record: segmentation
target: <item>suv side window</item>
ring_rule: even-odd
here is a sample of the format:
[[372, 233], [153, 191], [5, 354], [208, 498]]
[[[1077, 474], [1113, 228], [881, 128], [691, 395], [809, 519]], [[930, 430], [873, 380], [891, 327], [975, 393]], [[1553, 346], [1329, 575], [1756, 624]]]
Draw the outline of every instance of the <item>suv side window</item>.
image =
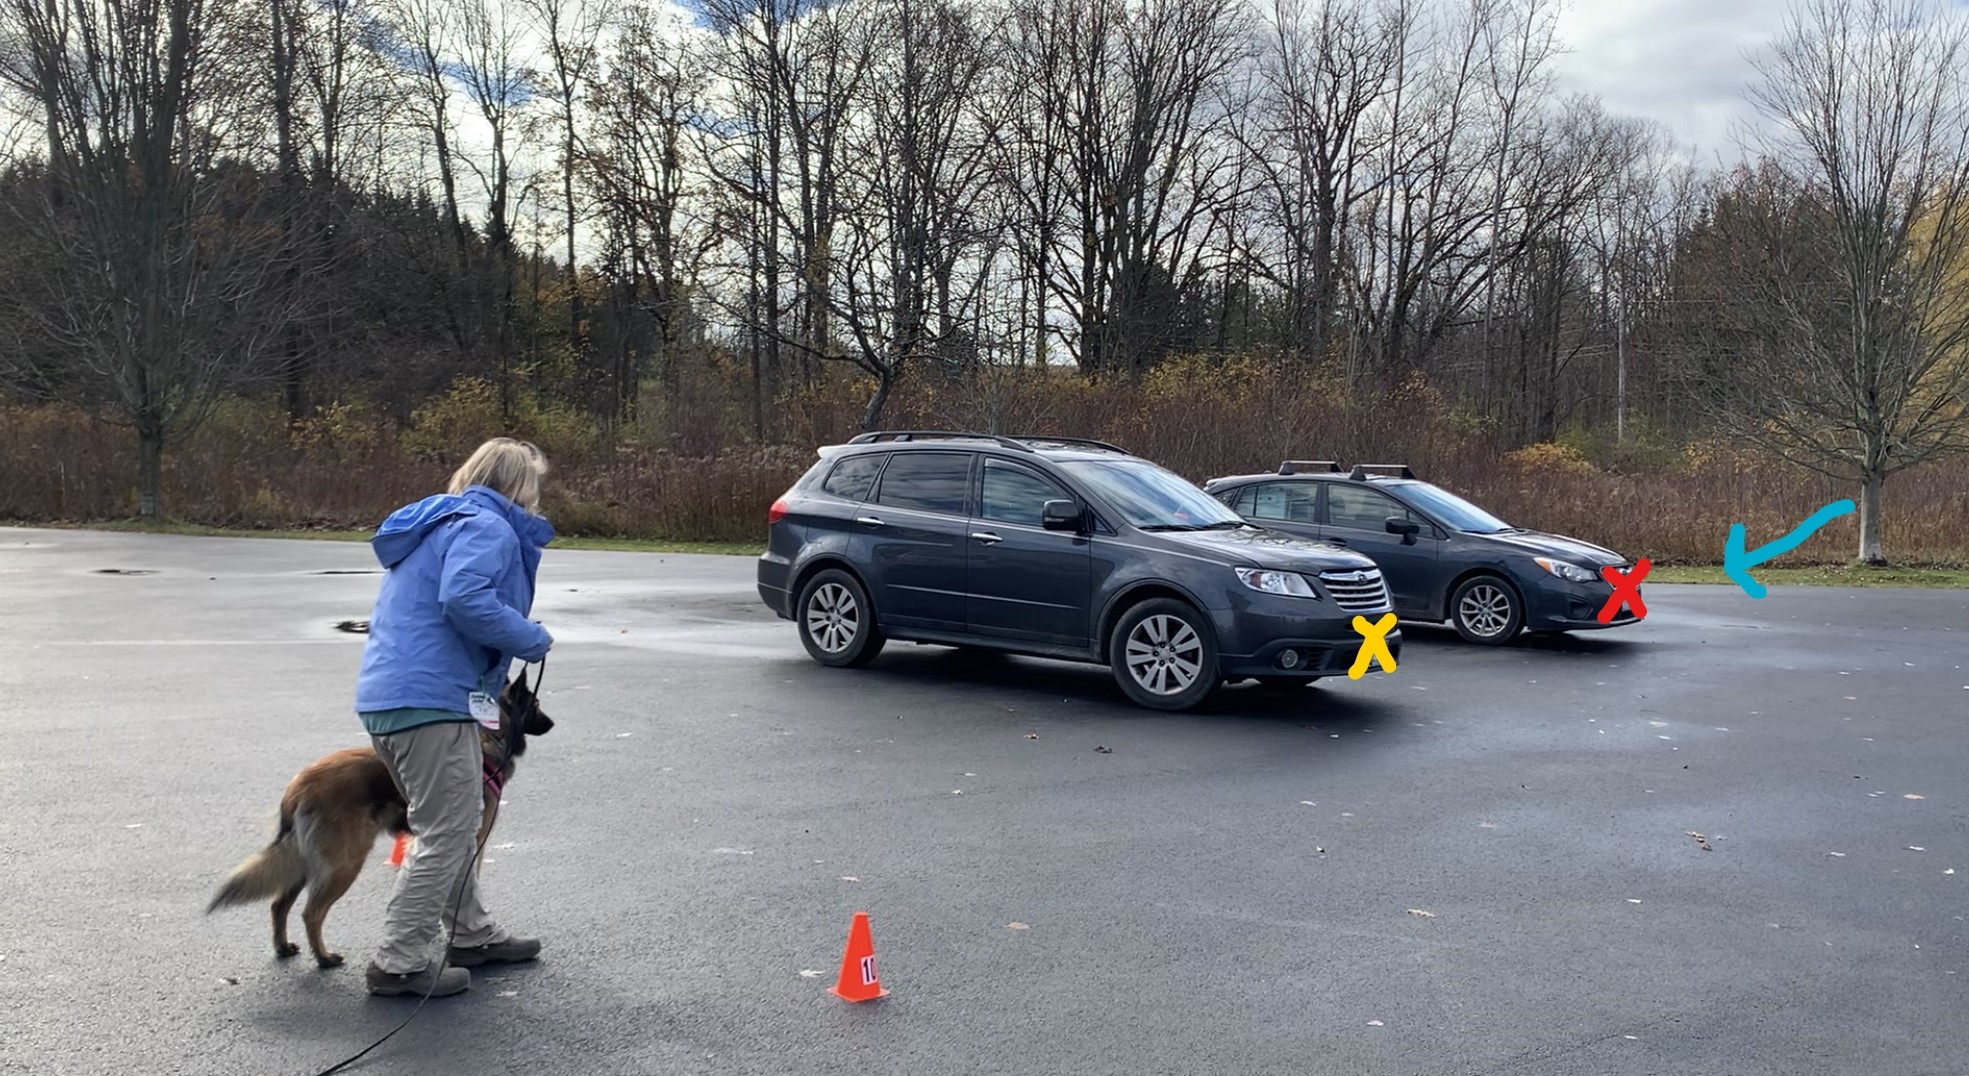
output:
[[1038, 528], [1043, 527], [1043, 506], [1049, 500], [1074, 500], [1054, 482], [1027, 468], [1008, 462], [987, 458], [984, 463], [980, 517], [987, 520]]
[[896, 452], [882, 473], [875, 501], [883, 506], [956, 516], [966, 515], [972, 458], [971, 453], [933, 452]]
[[1391, 516], [1415, 521], [1428, 526], [1426, 522], [1386, 495], [1359, 485], [1336, 482], [1329, 486], [1327, 502], [1327, 524], [1336, 527], [1380, 532], [1385, 530], [1385, 521]]
[[1316, 522], [1318, 485], [1311, 482], [1273, 482], [1257, 485], [1251, 501], [1247, 504], [1241, 503], [1240, 512], [1250, 518], [1305, 524], [1310, 525]]
[[872, 489], [885, 461], [888, 457], [888, 453], [872, 453], [839, 460], [822, 485], [823, 492], [858, 503], [866, 499]]

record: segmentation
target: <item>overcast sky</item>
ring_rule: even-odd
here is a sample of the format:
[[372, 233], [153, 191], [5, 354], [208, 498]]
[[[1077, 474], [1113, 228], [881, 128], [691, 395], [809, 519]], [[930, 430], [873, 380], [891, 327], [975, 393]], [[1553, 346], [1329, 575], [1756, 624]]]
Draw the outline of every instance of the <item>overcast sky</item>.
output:
[[1789, 0], [1572, 0], [1562, 18], [1561, 33], [1571, 52], [1560, 58], [1558, 70], [1564, 87], [1598, 95], [1610, 111], [1658, 120], [1669, 125], [1678, 141], [1692, 146], [1705, 163], [1738, 158], [1731, 124], [1757, 119], [1744, 99], [1744, 89], [1754, 76], [1746, 53], [1763, 47], [1780, 28]]

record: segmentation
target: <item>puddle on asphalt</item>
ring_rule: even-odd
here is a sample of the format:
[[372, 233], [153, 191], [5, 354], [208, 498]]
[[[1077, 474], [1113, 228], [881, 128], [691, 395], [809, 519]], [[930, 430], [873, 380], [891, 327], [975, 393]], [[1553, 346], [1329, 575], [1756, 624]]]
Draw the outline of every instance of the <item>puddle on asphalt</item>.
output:
[[368, 620], [343, 620], [335, 624], [335, 630], [346, 633], [357, 634], [368, 634], [370, 624]]
[[374, 575], [382, 572], [381, 568], [364, 568], [360, 569], [330, 569], [307, 572], [302, 574], [314, 576]]
[[140, 569], [106, 568], [94, 570], [98, 574], [128, 576], [145, 576], [158, 574], [156, 570]]

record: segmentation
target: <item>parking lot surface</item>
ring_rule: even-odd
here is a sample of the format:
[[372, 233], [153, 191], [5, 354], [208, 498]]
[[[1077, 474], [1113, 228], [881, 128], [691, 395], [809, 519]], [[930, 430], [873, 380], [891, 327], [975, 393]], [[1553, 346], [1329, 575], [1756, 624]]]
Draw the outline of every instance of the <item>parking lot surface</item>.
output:
[[[823, 670], [757, 601], [750, 559], [548, 551], [536, 613], [558, 638], [543, 684], [555, 731], [535, 743], [509, 787], [483, 872], [487, 904], [512, 930], [546, 940], [539, 964], [476, 975], [470, 994], [437, 1002], [352, 1072], [569, 1074], [1716, 1074], [1958, 1074], [1969, 1070], [1969, 744], [1962, 593], [1775, 589], [1761, 602], [1725, 587], [1645, 586], [1649, 617], [1635, 627], [1480, 649], [1440, 629], [1411, 628], [1395, 675], [1329, 680], [1294, 696], [1236, 687], [1196, 713], [1163, 715], [1128, 706], [1104, 669], [895, 646], [867, 670]], [[366, 742], [350, 707], [361, 639], [336, 624], [368, 616], [377, 566], [364, 545], [0, 529], [0, 1073], [308, 1075], [364, 1047], [411, 1010], [361, 988], [391, 880], [387, 840], [326, 927], [347, 968], [274, 961], [263, 909], [203, 910], [221, 875], [268, 839], [283, 783], [320, 753]], [[887, 999], [851, 1006], [829, 995], [854, 911], [869, 912]]]

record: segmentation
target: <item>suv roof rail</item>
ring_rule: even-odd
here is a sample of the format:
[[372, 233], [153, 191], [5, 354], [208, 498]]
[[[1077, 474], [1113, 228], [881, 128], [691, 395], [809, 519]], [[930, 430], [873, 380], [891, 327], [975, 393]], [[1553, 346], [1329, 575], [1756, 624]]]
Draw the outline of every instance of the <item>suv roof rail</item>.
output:
[[851, 439], [848, 444], [869, 444], [887, 440], [899, 442], [909, 442], [921, 439], [964, 440], [979, 440], [995, 442], [1001, 446], [1028, 452], [1034, 451], [1029, 445], [1015, 439], [993, 434], [958, 431], [934, 430], [895, 430], [891, 431], [873, 431], [861, 434]]
[[1342, 469], [1336, 460], [1292, 460], [1288, 459], [1282, 462], [1279, 467], [1277, 473], [1282, 476], [1292, 475], [1302, 473], [1301, 468], [1309, 470], [1316, 469], [1331, 473], [1339, 473]]
[[1371, 470], [1388, 471], [1395, 471], [1401, 478], [1413, 480], [1416, 476], [1407, 464], [1374, 464], [1356, 463], [1349, 475], [1349, 480], [1364, 481], [1368, 478], [1367, 472]]
[[1084, 438], [1047, 435], [1017, 435], [1013, 439], [1023, 443], [1053, 443], [1057, 444], [1090, 447], [1126, 455], [1132, 455], [1127, 450], [1106, 442]]

